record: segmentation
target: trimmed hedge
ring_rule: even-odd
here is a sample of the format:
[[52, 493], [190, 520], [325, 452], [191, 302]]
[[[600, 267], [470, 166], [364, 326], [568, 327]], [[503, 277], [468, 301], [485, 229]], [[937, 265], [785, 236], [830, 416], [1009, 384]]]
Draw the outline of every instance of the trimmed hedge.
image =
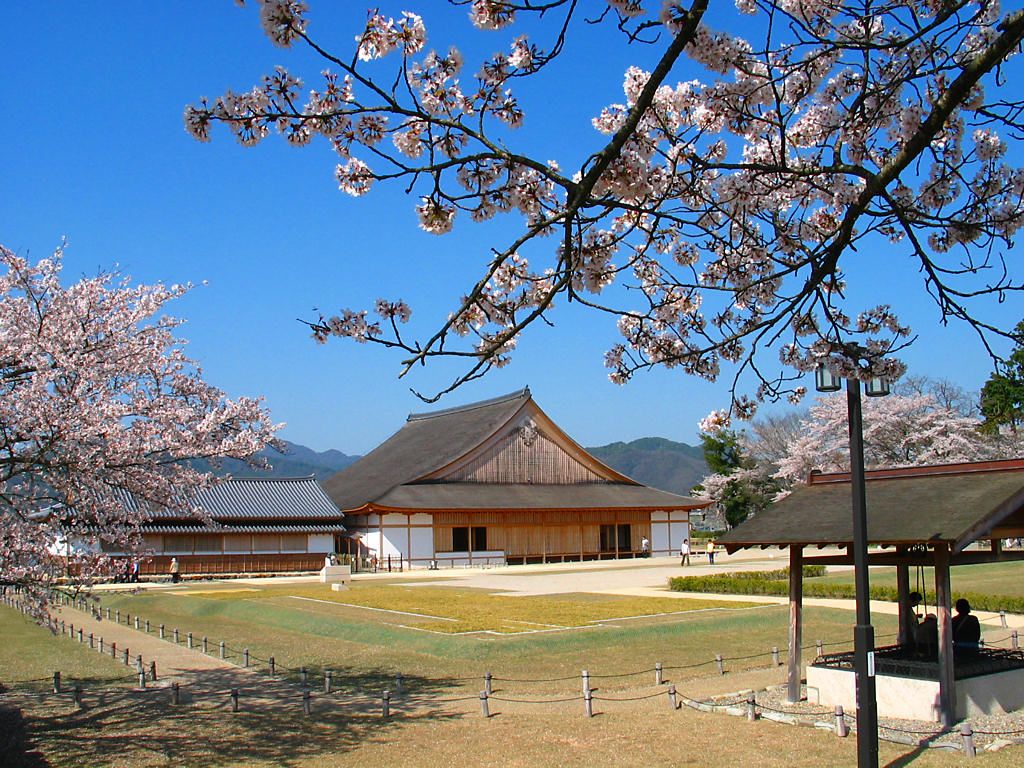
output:
[[[671, 591], [708, 593], [788, 596], [788, 568], [777, 571], [744, 572], [716, 574], [707, 576], [675, 577], [669, 579], [669, 587]], [[1020, 597], [971, 593], [957, 593], [954, 599], [967, 598], [973, 610], [993, 612], [1004, 610], [1010, 613], [1024, 613], [1024, 598]], [[804, 597], [854, 599], [856, 594], [855, 585], [843, 583], [816, 582], [804, 582], [803, 593]], [[885, 586], [870, 587], [871, 599], [893, 602], [898, 600], [897, 588]], [[811, 568], [824, 570], [824, 566], [805, 566], [804, 575], [809, 576], [807, 569]]]

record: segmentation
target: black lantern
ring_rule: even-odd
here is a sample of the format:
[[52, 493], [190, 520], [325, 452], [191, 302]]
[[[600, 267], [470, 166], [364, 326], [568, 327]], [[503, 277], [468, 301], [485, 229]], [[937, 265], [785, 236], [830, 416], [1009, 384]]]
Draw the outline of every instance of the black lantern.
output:
[[822, 364], [817, 367], [815, 374], [815, 383], [817, 392], [829, 393], [838, 391], [841, 387], [841, 379], [833, 370]]
[[880, 397], [890, 395], [890, 389], [888, 379], [881, 377], [875, 377], [866, 381], [864, 385], [865, 394], [870, 397]]

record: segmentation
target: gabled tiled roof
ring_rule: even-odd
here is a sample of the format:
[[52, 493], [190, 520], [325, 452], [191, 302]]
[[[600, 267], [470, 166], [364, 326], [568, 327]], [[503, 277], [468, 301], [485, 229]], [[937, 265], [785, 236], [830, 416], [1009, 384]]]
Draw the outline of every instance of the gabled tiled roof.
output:
[[[946, 542], [958, 550], [1012, 520], [1017, 525], [1024, 523], [1024, 459], [875, 470], [866, 473], [867, 538], [870, 544], [906, 544]], [[852, 503], [848, 473], [812, 474], [809, 484], [723, 535], [719, 541], [731, 551], [747, 546], [803, 544], [807, 545], [852, 544]]]
[[440, 509], [683, 509], [707, 506], [708, 502], [648, 488], [608, 468], [566, 438], [574, 457], [581, 459], [602, 478], [601, 482], [559, 485], [522, 483], [450, 482], [431, 477], [484, 444], [504, 427], [515, 421], [524, 409], [535, 415], [539, 413], [528, 388], [504, 396], [455, 408], [409, 416], [403, 428], [362, 459], [326, 480], [324, 490], [341, 509], [352, 511], [371, 505], [382, 508], [435, 510]]
[[460, 407], [423, 414], [412, 414], [400, 430], [366, 456], [326, 480], [323, 489], [341, 509], [356, 509], [379, 498], [392, 489], [428, 474], [456, 460], [483, 442], [530, 401], [530, 391], [526, 389], [505, 396]]
[[[198, 492], [194, 500], [215, 522], [246, 521], [332, 522], [340, 523], [344, 515], [323, 491], [313, 476], [297, 478], [230, 478]], [[155, 510], [151, 513], [154, 520], [181, 519], [182, 516]]]

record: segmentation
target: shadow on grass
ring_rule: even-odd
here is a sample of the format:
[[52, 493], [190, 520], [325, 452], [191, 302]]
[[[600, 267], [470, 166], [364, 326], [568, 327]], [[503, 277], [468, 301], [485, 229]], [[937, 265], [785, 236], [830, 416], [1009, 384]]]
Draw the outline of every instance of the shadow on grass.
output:
[[[36, 749], [57, 765], [98, 765], [167, 762], [172, 764], [220, 766], [261, 764], [286, 766], [300, 764], [319, 756], [340, 756], [369, 740], [380, 741], [410, 720], [439, 722], [459, 719], [473, 712], [471, 701], [448, 703], [457, 681], [411, 678], [404, 681], [403, 692], [391, 690], [390, 717], [383, 718], [380, 681], [388, 676], [377, 669], [350, 676], [346, 670], [336, 670], [332, 694], [324, 693], [322, 678], [310, 679], [310, 716], [304, 713], [303, 688], [287, 679], [271, 678], [236, 668], [179, 677], [179, 703], [174, 706], [169, 680], [145, 690], [122, 688], [83, 689], [83, 707], [78, 710], [68, 696], [47, 696], [32, 692], [21, 695], [24, 718], [20, 732], [27, 732]], [[35, 763], [0, 762], [4, 765], [49, 766], [45, 760]], [[238, 712], [233, 711], [232, 688], [238, 690]]]
[[[0, 703], [0, 764], [8, 768], [45, 768], [51, 764], [35, 749], [28, 735], [28, 725], [22, 711], [16, 707]], [[0, 684], [0, 696], [7, 690]]]

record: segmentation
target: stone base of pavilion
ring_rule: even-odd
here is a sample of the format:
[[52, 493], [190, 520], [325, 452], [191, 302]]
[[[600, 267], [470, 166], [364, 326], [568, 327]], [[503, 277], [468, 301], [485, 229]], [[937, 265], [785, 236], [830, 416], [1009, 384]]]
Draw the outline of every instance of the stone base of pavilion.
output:
[[[956, 683], [955, 719], [1007, 713], [1024, 708], [1024, 652], [993, 649], [983, 649], [969, 658], [957, 660], [955, 665]], [[875, 658], [877, 707], [879, 716], [906, 719], [942, 722], [938, 661], [918, 658], [898, 646], [877, 649]], [[807, 668], [806, 692], [808, 702], [829, 706], [841, 705], [848, 714], [856, 711], [855, 675], [853, 669], [853, 652], [821, 656]]]

